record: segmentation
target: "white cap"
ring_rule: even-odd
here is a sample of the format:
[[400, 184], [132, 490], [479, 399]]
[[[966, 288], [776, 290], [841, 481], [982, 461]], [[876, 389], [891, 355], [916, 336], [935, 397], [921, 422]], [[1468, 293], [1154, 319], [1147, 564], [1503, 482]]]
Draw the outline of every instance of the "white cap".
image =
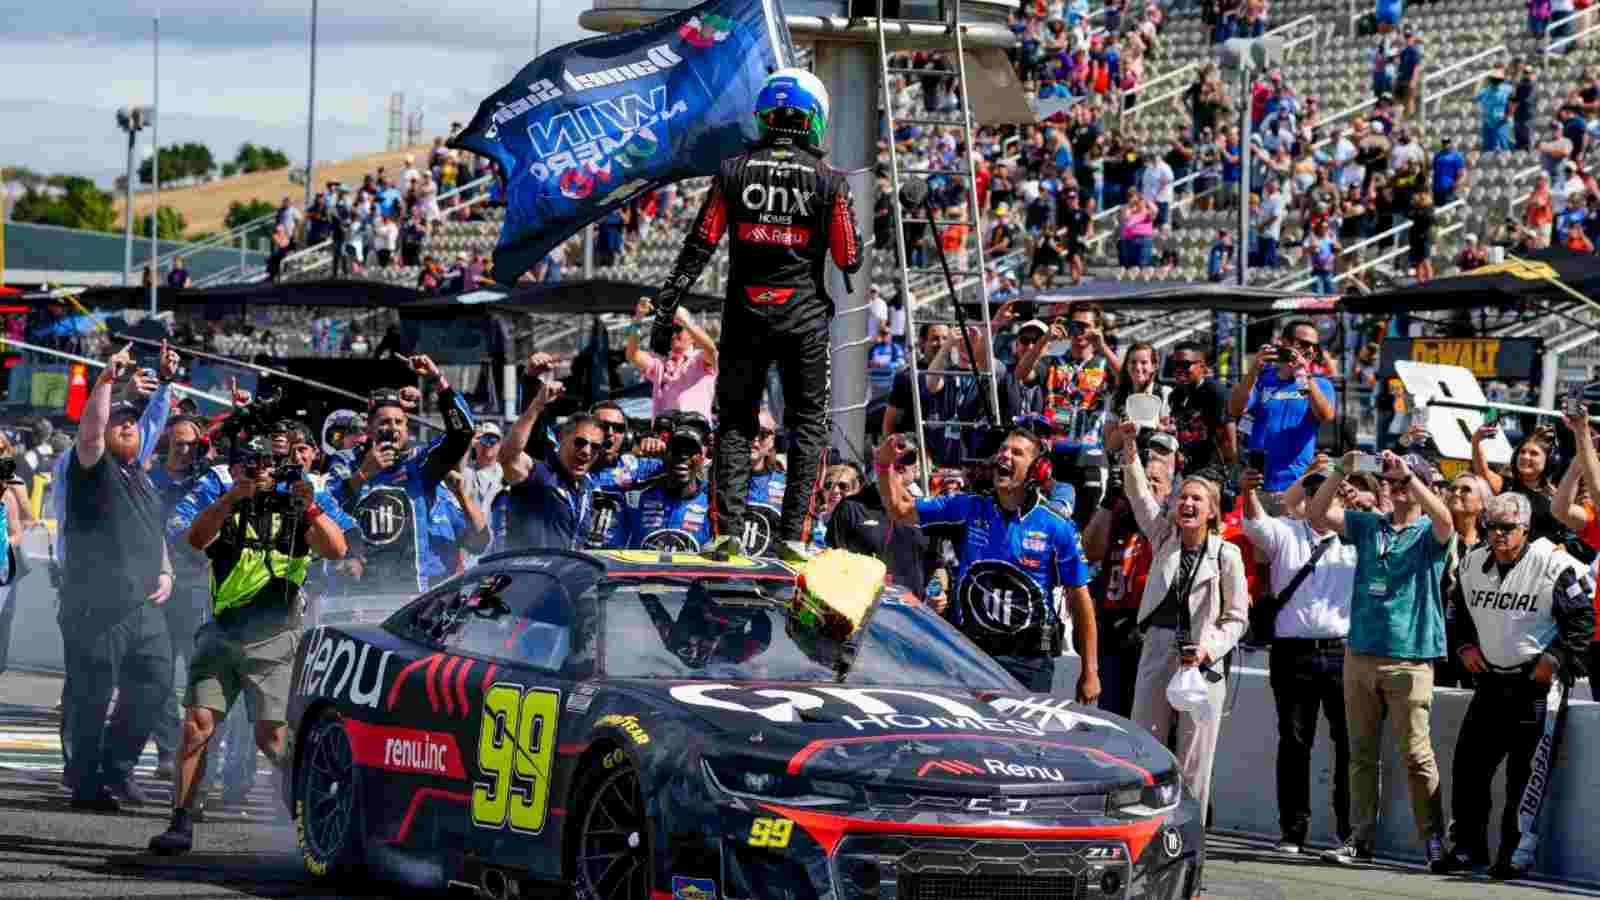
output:
[[1478, 235], [1471, 233], [1467, 233], [1465, 236], [1465, 241], [1469, 243], [1476, 243], [1478, 240]]
[[491, 434], [498, 437], [502, 435], [501, 427], [496, 423], [491, 421], [479, 422], [478, 435]]

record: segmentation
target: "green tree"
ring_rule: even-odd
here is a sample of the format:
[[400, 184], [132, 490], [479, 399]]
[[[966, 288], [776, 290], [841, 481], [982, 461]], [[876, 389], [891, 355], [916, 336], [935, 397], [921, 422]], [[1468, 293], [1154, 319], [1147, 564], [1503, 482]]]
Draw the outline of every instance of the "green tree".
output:
[[258, 199], [254, 199], [245, 204], [237, 201], [231, 203], [225, 217], [224, 224], [230, 229], [236, 228], [249, 222], [275, 212], [276, 207], [269, 202]]
[[[216, 167], [216, 162], [209, 148], [202, 144], [190, 142], [162, 148], [160, 156], [161, 179], [164, 184], [196, 180], [210, 174]], [[138, 177], [141, 184], [150, 184], [154, 160], [147, 158], [139, 166]]]
[[249, 173], [287, 168], [290, 160], [283, 151], [265, 147], [259, 147], [247, 142], [241, 145], [234, 161], [242, 173]]
[[[186, 220], [177, 210], [164, 206], [159, 209], [157, 220], [157, 240], [182, 240], [186, 227]], [[147, 212], [135, 224], [136, 235], [148, 237], [150, 229], [150, 216]]]
[[13, 221], [53, 225], [71, 228], [105, 231], [116, 230], [118, 220], [112, 195], [97, 188], [92, 180], [76, 176], [57, 175], [48, 177], [42, 187], [28, 188], [17, 201], [12, 211]]
[[238, 163], [231, 161], [222, 163], [221, 172], [223, 178], [231, 178], [238, 174], [240, 170]]

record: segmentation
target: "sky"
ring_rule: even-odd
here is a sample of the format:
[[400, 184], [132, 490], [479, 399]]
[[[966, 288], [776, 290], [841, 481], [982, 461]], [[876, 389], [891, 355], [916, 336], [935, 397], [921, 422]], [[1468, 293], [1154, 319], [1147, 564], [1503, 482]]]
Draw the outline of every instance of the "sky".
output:
[[[246, 0], [237, 7], [186, 0], [113, 0], [111, 13], [83, 0], [22, 4], [17, 0], [0, 0], [0, 54], [7, 76], [0, 83], [0, 165], [22, 165], [45, 174], [63, 173], [89, 176], [108, 189], [125, 168], [126, 139], [114, 120], [117, 108], [154, 102], [152, 19], [161, 13], [160, 139], [163, 145], [193, 141], [208, 145], [217, 159], [230, 159], [245, 141], [281, 149], [298, 165], [305, 160], [311, 1]], [[544, 50], [593, 34], [576, 25], [588, 0], [543, 0], [543, 28], [539, 29], [536, 0], [507, 4], [473, 0], [424, 3], [417, 0], [320, 2], [318, 20], [316, 158], [326, 162], [386, 149], [389, 95], [404, 93], [407, 114], [421, 107], [425, 137], [443, 134], [451, 121], [467, 121], [480, 101], [507, 82], [534, 54], [537, 34]], [[150, 135], [140, 133], [140, 156], [149, 152]]]

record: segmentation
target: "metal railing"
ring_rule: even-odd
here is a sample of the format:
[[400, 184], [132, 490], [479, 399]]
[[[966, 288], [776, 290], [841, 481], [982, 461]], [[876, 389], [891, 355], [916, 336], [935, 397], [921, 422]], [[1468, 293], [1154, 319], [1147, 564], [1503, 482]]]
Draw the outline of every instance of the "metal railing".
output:
[[[279, 277], [285, 277], [291, 274], [301, 276], [332, 266], [335, 254], [340, 250], [334, 247], [331, 238], [286, 255], [281, 264]], [[489, 198], [490, 192], [486, 189], [494, 183], [495, 175], [489, 174], [465, 183], [443, 194], [438, 195], [435, 202], [440, 203], [460, 196], [465, 192], [481, 188], [485, 189], [460, 203], [454, 204], [447, 209], [441, 206], [441, 215], [467, 209]], [[322, 251], [333, 248], [332, 252], [322, 256]]]
[[1133, 89], [1121, 91], [1124, 102], [1128, 96], [1138, 94], [1151, 89], [1156, 85], [1169, 80], [1198, 71], [1202, 67], [1200, 62], [1192, 62], [1136, 85]]
[[[1215, 187], [1198, 193], [1185, 193], [1182, 200], [1177, 199], [1177, 189], [1208, 174], [1215, 174], [1220, 178], [1220, 169], [1213, 173], [1209, 173], [1205, 170], [1196, 171], [1174, 181], [1172, 185], [1175, 198], [1169, 208], [1169, 213], [1192, 200], [1196, 196], [1203, 196], [1214, 192], [1219, 188]], [[1098, 223], [1109, 217], [1118, 216], [1125, 207], [1125, 202], [1091, 215], [1091, 223]], [[1100, 241], [1115, 233], [1114, 227], [1091, 236], [1085, 241], [1086, 245], [1098, 245]], [[1156, 203], [1152, 198], [1151, 203]]]
[[[1437, 104], [1442, 98], [1475, 84], [1491, 74], [1492, 68], [1484, 68], [1460, 81], [1429, 94], [1424, 94], [1420, 101], [1419, 111], [1426, 115], [1430, 104]], [[1502, 53], [1509, 55], [1509, 49], [1502, 44], [1480, 52], [1450, 65], [1436, 72], [1425, 74], [1421, 85], [1425, 86], [1447, 74], [1485, 60]]]
[[[181, 243], [179, 247], [158, 256], [155, 262], [157, 275], [161, 268], [179, 257], [191, 256], [201, 251], [225, 247], [231, 243], [238, 243], [242, 254], [244, 252], [243, 241], [250, 233], [264, 226], [268, 228], [275, 227], [277, 215], [275, 211], [247, 222], [226, 231], [192, 243]], [[138, 263], [135, 268], [128, 272], [130, 277], [137, 275], [143, 271], [144, 263]]]
[[[1355, 255], [1369, 247], [1380, 242], [1394, 238], [1407, 231], [1412, 223], [1408, 220], [1381, 233], [1361, 240], [1342, 250], [1335, 256], [1335, 262]], [[1295, 276], [1291, 275], [1269, 284], [1268, 288], [1290, 290], [1294, 290], [1306, 284], [1313, 283], [1314, 279], [1295, 280]], [[1465, 198], [1454, 200], [1436, 209], [1435, 216], [1442, 216], [1466, 207]]]
[[1588, 33], [1595, 30], [1597, 26], [1591, 26], [1573, 34], [1567, 35], [1558, 39], [1555, 37], [1556, 29], [1583, 17], [1590, 10], [1577, 10], [1562, 18], [1553, 20], [1548, 23], [1545, 30], [1546, 45], [1543, 52], [1547, 55], [1555, 53], [1558, 48], [1571, 43]]
[[[1372, 259], [1355, 267], [1336, 274], [1333, 279], [1335, 285], [1356, 275], [1374, 268], [1409, 252], [1409, 246], [1403, 246], [1387, 251]], [[1435, 234], [1435, 238], [1441, 238], [1465, 228], [1468, 223], [1463, 220], [1444, 227]], [[1295, 291], [1315, 284], [1315, 278], [1306, 278], [1281, 289]], [[1410, 221], [1389, 231], [1397, 233], [1410, 228]]]

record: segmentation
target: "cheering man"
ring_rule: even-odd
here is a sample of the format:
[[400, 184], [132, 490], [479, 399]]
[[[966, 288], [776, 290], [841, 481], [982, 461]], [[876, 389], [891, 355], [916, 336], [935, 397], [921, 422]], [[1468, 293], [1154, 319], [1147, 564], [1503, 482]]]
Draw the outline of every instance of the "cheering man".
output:
[[670, 348], [679, 302], [709, 262], [725, 231], [731, 231], [730, 268], [716, 394], [720, 420], [716, 444], [716, 541], [706, 550], [721, 553], [740, 550], [749, 477], [751, 445], [759, 429], [758, 415], [769, 366], [777, 362], [784, 394], [785, 430], [792, 436], [787, 487], [781, 519], [780, 556], [804, 559], [815, 495], [829, 437], [830, 374], [829, 333], [834, 305], [823, 284], [826, 258], [847, 274], [859, 270], [862, 260], [850, 191], [844, 175], [822, 160], [829, 104], [826, 89], [811, 72], [783, 68], [770, 76], [757, 99], [756, 118], [762, 141], [754, 151], [722, 162], [667, 283], [657, 295], [650, 349], [663, 356]]
[[1075, 524], [1067, 510], [1045, 497], [1042, 439], [1027, 430], [1011, 430], [994, 458], [993, 492], [985, 494], [959, 493], [915, 499], [895, 472], [903, 453], [903, 438], [887, 438], [877, 455], [876, 468], [885, 508], [898, 523], [965, 526], [957, 548], [958, 564], [954, 608], [946, 615], [1031, 691], [1051, 691], [1056, 657], [1063, 647], [1060, 613], [1052, 599], [1056, 587], [1064, 588], [1082, 668], [1076, 691], [1077, 702], [1092, 703], [1099, 695], [1097, 625], [1087, 587], [1089, 573]]

